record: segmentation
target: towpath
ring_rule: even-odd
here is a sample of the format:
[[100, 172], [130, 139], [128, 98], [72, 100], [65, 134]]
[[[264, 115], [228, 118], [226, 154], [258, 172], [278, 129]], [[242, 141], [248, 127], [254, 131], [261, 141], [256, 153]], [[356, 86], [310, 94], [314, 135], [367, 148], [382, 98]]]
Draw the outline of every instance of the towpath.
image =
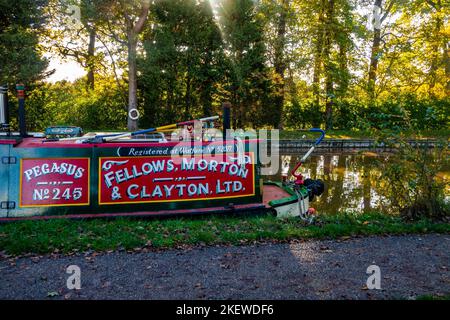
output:
[[[412, 298], [422, 295], [450, 295], [450, 235], [424, 235], [356, 238], [337, 241], [317, 241], [293, 242], [286, 244], [263, 244], [251, 246], [209, 247], [153, 252], [129, 253], [125, 252], [89, 253], [70, 256], [55, 255], [39, 257], [3, 258], [0, 262], [0, 299], [371, 299]], [[77, 265], [81, 272], [81, 290], [69, 290], [66, 285], [69, 275], [65, 272], [69, 265]], [[381, 290], [371, 290], [366, 287], [367, 279], [370, 275], [365, 272], [371, 264], [380, 267]]]

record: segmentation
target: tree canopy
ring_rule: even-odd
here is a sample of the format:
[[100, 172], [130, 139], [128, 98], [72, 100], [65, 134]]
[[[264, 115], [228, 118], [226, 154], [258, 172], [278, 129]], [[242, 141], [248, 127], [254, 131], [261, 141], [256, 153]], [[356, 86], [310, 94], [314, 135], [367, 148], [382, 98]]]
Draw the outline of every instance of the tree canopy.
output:
[[40, 50], [39, 39], [39, 35], [47, 18], [43, 14], [43, 10], [47, 4], [48, 0], [20, 0], [16, 1], [0, 0], [0, 85], [6, 84], [13, 85], [19, 82], [30, 83], [41, 79], [48, 75], [45, 71], [47, 67], [47, 60], [42, 57], [43, 52]]
[[[14, 2], [0, 0], [0, 53], [2, 58], [0, 81], [11, 83], [19, 81], [38, 84], [45, 76], [46, 60], [42, 56], [58, 56], [75, 61], [86, 70], [86, 77], [72, 85], [80, 91], [84, 81], [86, 93], [80, 95], [97, 97], [95, 104], [118, 127], [134, 129], [138, 123], [127, 121], [126, 112], [136, 107], [142, 114], [138, 125], [147, 127], [179, 120], [219, 113], [223, 101], [231, 101], [234, 126], [241, 127], [299, 128], [314, 126], [339, 129], [362, 129], [366, 126], [397, 128], [410, 124], [417, 128], [448, 128], [450, 108], [450, 5], [449, 0], [156, 0], [20, 0]], [[72, 25], [66, 22], [74, 14], [63, 8], [64, 4], [80, 8], [80, 21]], [[58, 92], [69, 84], [46, 84], [42, 89]], [[93, 125], [90, 119], [80, 120], [78, 124]], [[116, 114], [124, 114], [123, 123], [117, 119]], [[85, 102], [75, 104], [90, 110]], [[114, 84], [105, 92], [105, 83]], [[114, 100], [102, 99], [103, 94]]]

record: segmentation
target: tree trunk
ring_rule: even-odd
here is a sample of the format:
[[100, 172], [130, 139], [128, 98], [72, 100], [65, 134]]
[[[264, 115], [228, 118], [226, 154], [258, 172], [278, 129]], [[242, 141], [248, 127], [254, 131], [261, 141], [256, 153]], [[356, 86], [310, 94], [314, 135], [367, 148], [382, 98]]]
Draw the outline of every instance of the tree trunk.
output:
[[[242, 128], [244, 124], [244, 120], [246, 111], [245, 107], [245, 102], [248, 98], [248, 90], [245, 90], [244, 83], [242, 80], [241, 75], [238, 75], [238, 79], [237, 84], [235, 91], [236, 102], [234, 104], [236, 107], [237, 114], [236, 119], [236, 124], [235, 128]], [[240, 48], [237, 52], [235, 61], [243, 61], [243, 52]], [[237, 73], [241, 73], [240, 69]]]
[[[173, 115], [174, 113], [174, 90], [171, 88], [174, 88], [175, 84], [172, 80], [168, 82], [167, 90], [166, 107], [166, 114]], [[165, 120], [169, 120], [166, 115]]]
[[208, 117], [212, 115], [212, 101], [211, 90], [209, 86], [207, 90], [206, 86], [203, 91], [201, 93], [202, 106], [203, 114], [206, 117]]
[[321, 6], [319, 16], [318, 26], [316, 38], [315, 55], [314, 65], [313, 80], [313, 94], [317, 108], [320, 103], [320, 77], [322, 68], [323, 52], [323, 38], [324, 26], [323, 28], [324, 20], [324, 13], [326, 4], [326, 0], [321, 0]]
[[200, 89], [200, 101], [202, 108], [203, 116], [207, 117], [212, 116], [212, 94], [213, 90], [214, 82], [211, 78], [209, 78], [204, 81], [203, 82], [199, 89]]
[[435, 97], [435, 94], [433, 90], [436, 84], [437, 72], [439, 65], [439, 52], [440, 42], [439, 44], [440, 31], [442, 24], [442, 20], [438, 17], [435, 22], [434, 39], [432, 47], [433, 49], [432, 56], [432, 60], [429, 75], [430, 79], [429, 92], [429, 96], [431, 97]]
[[[439, 44], [442, 24], [442, 21], [438, 14], [441, 10], [441, 2], [437, 1], [434, 6], [434, 8], [438, 16], [436, 18], [434, 29], [433, 50], [433, 57], [431, 61], [430, 74], [430, 84], [429, 93], [430, 97], [436, 97], [433, 90], [436, 85], [436, 74], [439, 67], [440, 61], [439, 52], [440, 42]], [[444, 62], [445, 60], [445, 46], [444, 48]]]
[[[450, 96], [450, 58], [449, 54], [450, 50], [450, 40], [448, 36], [447, 37], [448, 33], [443, 34], [443, 60], [446, 79], [445, 87], [446, 97]], [[441, 0], [437, 0], [437, 10], [441, 10], [443, 6]]]
[[[375, 85], [377, 78], [377, 73], [379, 56], [380, 52], [381, 36], [381, 28], [380, 23], [374, 22], [374, 35], [372, 45], [370, 63], [368, 79], [368, 84], [367, 89], [369, 97], [372, 101], [375, 97]], [[375, 12], [375, 7], [379, 7], [381, 12], [382, 0], [375, 0], [374, 7]]]
[[[212, 97], [213, 87], [215, 83], [213, 77], [208, 77], [201, 83], [200, 90], [200, 102], [202, 106], [203, 116], [208, 117], [212, 115]], [[203, 67], [207, 70], [212, 67], [213, 63], [212, 62], [213, 58], [212, 54], [210, 50], [206, 51], [206, 56]], [[210, 38], [209, 46], [211, 49], [214, 45]]]
[[329, 130], [333, 128], [333, 110], [334, 100], [333, 93], [334, 89], [333, 82], [331, 76], [327, 75], [326, 86], [327, 98], [326, 102], [325, 119], [325, 124], [326, 130]]
[[[434, 96], [432, 89], [434, 88], [436, 79], [436, 72], [438, 68], [439, 64], [439, 59], [437, 54], [439, 50], [440, 45], [439, 44], [440, 34], [442, 25], [442, 21], [439, 15], [436, 19], [435, 32], [435, 36], [436, 38], [435, 43], [433, 46], [433, 56], [429, 75], [431, 79], [429, 92], [430, 96]], [[450, 58], [449, 53], [450, 49], [450, 45], [448, 37], [445, 34], [442, 36], [443, 40], [442, 47], [443, 51], [442, 62], [444, 66], [445, 78], [445, 88], [446, 96], [450, 96]], [[427, 0], [427, 3], [435, 10], [437, 14], [442, 10], [443, 6], [441, 0], [433, 1]]]
[[[128, 89], [128, 112], [134, 109], [137, 109], [137, 78], [136, 61], [137, 41], [137, 37], [133, 31], [129, 30], [128, 35]], [[128, 130], [132, 131], [136, 131], [138, 127], [137, 120], [132, 119], [128, 115], [127, 126]]]
[[450, 98], [450, 44], [449, 39], [444, 38], [443, 49], [443, 57], [445, 69], [446, 81], [446, 96]]
[[185, 117], [188, 118], [189, 118], [189, 114], [191, 101], [191, 77], [189, 71], [187, 73], [186, 85], [185, 102]]
[[334, 6], [334, 0], [329, 0], [326, 12], [327, 17], [326, 26], [326, 34], [324, 50], [325, 69], [326, 95], [325, 123], [326, 130], [332, 129], [333, 125], [333, 121], [332, 116], [334, 101], [334, 74], [333, 76], [334, 71], [332, 66], [331, 57], [331, 51], [333, 36], [333, 28]]
[[232, 101], [233, 99], [232, 105], [234, 106], [233, 111], [233, 127], [235, 128], [239, 128], [241, 125], [241, 99], [242, 99], [239, 95], [237, 91], [239, 89], [237, 89], [233, 92], [233, 96]]
[[95, 27], [91, 27], [89, 30], [89, 42], [87, 56], [87, 67], [88, 71], [87, 76], [87, 85], [88, 89], [94, 90], [95, 86], [95, 60], [94, 62], [95, 54], [95, 47], [96, 35], [96, 31]]
[[340, 97], [344, 97], [346, 94], [349, 86], [349, 82], [348, 59], [347, 55], [348, 53], [348, 46], [349, 42], [348, 41], [346, 37], [346, 39], [339, 41], [339, 71], [338, 84], [339, 86], [337, 90], [336, 89], [337, 93]]
[[275, 99], [275, 106], [276, 112], [274, 122], [277, 125], [278, 129], [282, 129], [283, 125], [282, 120], [283, 109], [284, 103], [284, 96], [285, 76], [286, 64], [284, 52], [285, 52], [286, 32], [286, 24], [287, 12], [289, 4], [289, 0], [282, 0], [279, 21], [278, 19], [277, 38], [275, 49], [275, 58], [274, 65], [275, 71], [279, 77], [278, 90], [277, 95]]
[[[148, 17], [150, 6], [150, 0], [141, 0], [141, 4], [142, 4], [138, 20], [134, 23], [132, 19], [125, 13], [126, 28], [128, 53], [128, 66], [129, 88], [128, 92], [129, 96], [128, 101], [128, 112], [133, 109], [137, 109], [137, 61], [136, 63], [137, 55], [138, 34], [142, 32]], [[138, 120], [132, 120], [128, 114], [127, 125], [128, 130], [133, 131], [137, 130], [138, 126]]]

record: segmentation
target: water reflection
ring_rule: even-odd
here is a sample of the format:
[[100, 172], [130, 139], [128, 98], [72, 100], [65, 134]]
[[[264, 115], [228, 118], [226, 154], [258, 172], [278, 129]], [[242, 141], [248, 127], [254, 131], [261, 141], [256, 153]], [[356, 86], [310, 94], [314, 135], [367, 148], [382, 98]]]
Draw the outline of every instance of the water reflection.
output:
[[[375, 178], [380, 173], [377, 168], [373, 166], [374, 157], [384, 157], [385, 162], [389, 160], [389, 154], [376, 154], [372, 152], [356, 152], [338, 153], [325, 153], [312, 155], [302, 167], [301, 171], [304, 176], [314, 179], [322, 179], [325, 183], [326, 187], [324, 193], [320, 197], [315, 199], [311, 205], [323, 213], [333, 213], [345, 211], [350, 212], [364, 212], [376, 210], [385, 210], [389, 205], [386, 199], [379, 195], [376, 189]], [[294, 154], [280, 151], [283, 161], [289, 163], [289, 173], [293, 169], [305, 152], [300, 151]], [[276, 181], [281, 181], [281, 169], [279, 173], [267, 176], [264, 178]], [[450, 175], [449, 169], [439, 175], [448, 182]]]

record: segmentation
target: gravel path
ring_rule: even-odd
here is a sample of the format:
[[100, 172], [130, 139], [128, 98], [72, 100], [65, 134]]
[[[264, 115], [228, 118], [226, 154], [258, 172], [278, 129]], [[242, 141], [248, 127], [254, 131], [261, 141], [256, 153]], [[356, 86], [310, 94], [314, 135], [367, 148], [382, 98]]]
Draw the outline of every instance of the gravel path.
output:
[[[138, 253], [115, 252], [96, 255], [91, 253], [87, 255], [30, 257], [0, 261], [0, 299], [369, 299], [408, 298], [428, 294], [438, 295], [450, 293], [450, 235], [436, 235], [357, 238], [341, 241], [314, 241], [234, 247], [213, 247]], [[78, 265], [81, 270], [81, 290], [69, 290], [66, 286], [66, 268], [70, 265]], [[377, 264], [381, 271], [381, 290], [367, 290], [367, 266]]]

